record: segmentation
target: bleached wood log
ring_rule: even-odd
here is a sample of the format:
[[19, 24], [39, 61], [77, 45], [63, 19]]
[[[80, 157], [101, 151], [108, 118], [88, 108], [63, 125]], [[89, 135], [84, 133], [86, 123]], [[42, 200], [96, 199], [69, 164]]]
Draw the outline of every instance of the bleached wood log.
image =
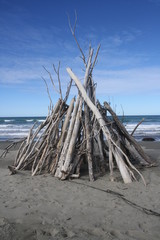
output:
[[63, 148], [59, 159], [57, 168], [55, 174], [56, 177], [60, 177], [62, 176], [61, 171], [61, 167], [63, 166], [67, 152], [70, 141], [72, 134], [73, 129], [75, 122], [78, 109], [80, 101], [80, 95], [78, 95], [76, 101], [72, 115], [72, 116], [69, 127], [67, 134], [67, 136], [65, 140]]
[[90, 124], [89, 109], [86, 103], [84, 107], [85, 120], [86, 136], [86, 140], [87, 138], [86, 143], [87, 157], [88, 165], [89, 175], [90, 181], [94, 181], [95, 179], [93, 171], [93, 162], [92, 155], [93, 157], [92, 152], [92, 146], [91, 131]]
[[59, 175], [59, 179], [60, 178], [64, 180], [68, 175], [68, 168], [71, 162], [73, 154], [75, 147], [76, 141], [78, 134], [80, 125], [80, 121], [82, 112], [82, 107], [83, 101], [81, 97], [77, 113], [75, 122], [72, 134], [68, 148], [67, 154], [65, 160], [64, 164], [63, 165], [60, 170], [61, 171]]
[[64, 123], [62, 129], [62, 133], [59, 141], [57, 147], [57, 155], [55, 161], [53, 161], [51, 168], [51, 170], [50, 170], [52, 174], [54, 174], [56, 169], [59, 158], [62, 148], [63, 148], [67, 133], [70, 120], [71, 116], [71, 115], [73, 111], [74, 106], [75, 98], [73, 98], [70, 103], [69, 107], [67, 111], [67, 114], [66, 114]]
[[119, 150], [115, 148], [116, 149], [112, 148], [114, 149], [112, 152], [114, 156], [118, 167], [124, 182], [125, 183], [131, 183], [132, 181], [131, 176], [129, 172], [125, 163], [124, 164], [123, 156], [121, 152], [119, 152]]
[[62, 132], [60, 140], [58, 144], [58, 148], [60, 146], [62, 142], [64, 142], [65, 137], [67, 132], [68, 127], [71, 116], [74, 106], [75, 98], [73, 98], [70, 103], [69, 107], [67, 111], [67, 114], [66, 114], [64, 123], [62, 128]]

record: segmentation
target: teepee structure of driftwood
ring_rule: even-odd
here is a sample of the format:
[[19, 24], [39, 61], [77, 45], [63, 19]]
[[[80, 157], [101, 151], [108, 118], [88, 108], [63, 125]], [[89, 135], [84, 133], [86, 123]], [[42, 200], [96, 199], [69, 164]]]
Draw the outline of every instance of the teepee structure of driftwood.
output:
[[[135, 166], [135, 163], [145, 166], [152, 165], [152, 161], [145, 153], [141, 147], [136, 141], [133, 136], [129, 134], [109, 104], [105, 101], [103, 105], [96, 99], [96, 90], [93, 78], [93, 72], [100, 47], [100, 45], [95, 54], [93, 49], [89, 46], [88, 57], [86, 58], [75, 36], [75, 30], [70, 27], [79, 49], [81, 53], [85, 68], [84, 80], [83, 85], [70, 68], [66, 68], [71, 80], [64, 98], [62, 96], [61, 84], [59, 74], [59, 67], [54, 69], [58, 77], [60, 97], [54, 107], [51, 100], [51, 107], [44, 122], [36, 128], [36, 124], [31, 128], [29, 134], [22, 142], [17, 154], [12, 170], [31, 170], [32, 176], [44, 173], [49, 173], [62, 180], [70, 178], [79, 178], [84, 161], [87, 163], [89, 177], [90, 181], [94, 181], [96, 172], [106, 173], [110, 171], [110, 179], [114, 182], [114, 168], [118, 168], [124, 182], [129, 183], [133, 181], [139, 175], [145, 184], [143, 176]], [[78, 89], [78, 94], [68, 103], [68, 98], [73, 81]], [[46, 81], [45, 81], [49, 98], [51, 99]], [[52, 75], [48, 72], [53, 85], [54, 86]]]

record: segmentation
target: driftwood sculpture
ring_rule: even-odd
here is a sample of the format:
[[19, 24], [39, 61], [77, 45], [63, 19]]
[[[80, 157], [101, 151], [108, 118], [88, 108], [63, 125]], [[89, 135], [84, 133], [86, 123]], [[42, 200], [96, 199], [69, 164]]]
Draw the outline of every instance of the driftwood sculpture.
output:
[[[35, 125], [31, 128], [27, 138], [24, 139], [17, 154], [14, 164], [14, 170], [31, 170], [32, 176], [44, 173], [49, 173], [62, 180], [69, 178], [80, 178], [81, 168], [85, 162], [87, 163], [89, 176], [90, 181], [95, 181], [95, 173], [106, 173], [109, 168], [111, 181], [114, 181], [114, 168], [118, 168], [125, 183], [130, 183], [136, 179], [139, 174], [145, 185], [145, 181], [142, 175], [135, 166], [135, 163], [145, 166], [152, 165], [150, 158], [144, 152], [133, 136], [129, 134], [112, 109], [110, 105], [106, 102], [102, 105], [96, 99], [96, 90], [92, 75], [95, 65], [100, 47], [99, 45], [94, 58], [93, 55], [94, 51], [90, 46], [87, 60], [82, 50], [79, 45], [75, 35], [75, 25], [73, 30], [70, 25], [71, 31], [75, 39], [82, 56], [85, 68], [84, 82], [83, 85], [76, 75], [67, 67], [67, 71], [71, 79], [65, 96], [63, 99], [59, 73], [59, 65], [58, 70], [54, 69], [58, 77], [60, 98], [54, 107], [53, 106], [46, 81], [47, 91], [51, 102], [51, 106], [48, 115], [43, 123], [37, 127]], [[78, 95], [74, 97], [68, 105], [67, 102], [71, 86], [73, 80], [78, 88]], [[52, 83], [55, 88], [51, 74], [46, 70], [49, 74]]]

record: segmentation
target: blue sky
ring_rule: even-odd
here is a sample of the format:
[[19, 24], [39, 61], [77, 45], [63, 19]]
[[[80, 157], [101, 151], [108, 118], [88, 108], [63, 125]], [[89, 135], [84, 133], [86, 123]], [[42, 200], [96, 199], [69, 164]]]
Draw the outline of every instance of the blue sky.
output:
[[[48, 75], [42, 67], [44, 65], [52, 74], [56, 84], [57, 78], [53, 70], [52, 64], [58, 66], [58, 62], [61, 61], [60, 76], [64, 95], [69, 81], [69, 77], [66, 72], [66, 67], [71, 67], [74, 73], [83, 81], [84, 73], [83, 63], [80, 57], [80, 53], [71, 34], [68, 24], [67, 14], [69, 14], [72, 23], [74, 23], [74, 11], [76, 10], [78, 17], [76, 32], [77, 38], [86, 55], [90, 43], [95, 50], [100, 42], [101, 46], [98, 59], [93, 75], [94, 80], [97, 84], [97, 97], [103, 104], [103, 101], [109, 101], [117, 114], [123, 114], [127, 115], [135, 114], [139, 115], [148, 114], [160, 114], [160, 32], [159, 28], [160, 18], [160, 0], [75, 0], [27, 0], [0, 0], [0, 116], [45, 116], [48, 112], [49, 100], [47, 94], [45, 85], [41, 77], [45, 78], [50, 86]], [[51, 93], [54, 104], [59, 96], [51, 89]], [[70, 95], [72, 96], [77, 92], [74, 86]]]

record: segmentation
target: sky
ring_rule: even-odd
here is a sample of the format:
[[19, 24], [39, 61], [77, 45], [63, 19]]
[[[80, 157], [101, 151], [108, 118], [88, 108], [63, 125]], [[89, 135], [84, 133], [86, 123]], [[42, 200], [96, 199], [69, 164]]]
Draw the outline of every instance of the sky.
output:
[[[59, 97], [58, 93], [52, 88], [48, 73], [44, 70], [44, 66], [51, 74], [57, 88], [58, 86], [57, 74], [54, 72], [53, 63], [57, 69], [60, 60], [60, 77], [64, 96], [70, 79], [66, 71], [66, 67], [70, 67], [80, 80], [83, 82], [84, 76], [84, 67], [80, 52], [71, 33], [68, 22], [68, 16], [70, 17], [70, 21], [73, 27], [75, 20], [75, 10], [77, 14], [76, 36], [86, 58], [90, 44], [94, 50], [94, 55], [99, 44], [101, 44], [97, 62], [93, 72], [93, 78], [97, 86], [96, 88], [97, 98], [102, 103], [106, 101], [110, 102], [113, 109], [119, 115], [160, 115], [160, 32], [159, 28], [160, 18], [160, 0], [67, 0], [0, 0], [0, 117], [25, 116], [46, 116], [48, 112], [48, 107], [50, 103], [47, 93], [45, 84], [42, 78], [45, 78], [50, 90], [50, 94], [55, 105]], [[77, 91], [74, 85], [71, 92], [70, 98], [74, 96]]]

